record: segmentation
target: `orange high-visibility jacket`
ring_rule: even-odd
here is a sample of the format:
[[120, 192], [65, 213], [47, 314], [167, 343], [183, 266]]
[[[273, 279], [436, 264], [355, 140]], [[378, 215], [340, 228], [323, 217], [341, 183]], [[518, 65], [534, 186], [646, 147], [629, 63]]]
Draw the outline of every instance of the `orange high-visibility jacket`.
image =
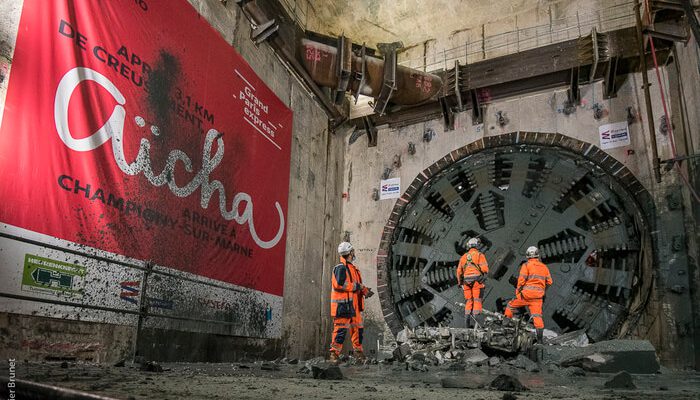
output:
[[458, 264], [457, 275], [458, 279], [465, 283], [472, 283], [478, 280], [482, 274], [488, 274], [488, 264], [484, 255], [475, 248], [472, 248], [461, 257]]
[[359, 312], [364, 311], [364, 301], [362, 293], [362, 280], [359, 270], [351, 263], [341, 257], [341, 263], [335, 266], [332, 275], [331, 308], [331, 316], [336, 317], [353, 317]]
[[553, 283], [550, 272], [547, 266], [539, 260], [534, 258], [531, 258], [525, 263], [521, 265], [521, 267], [516, 290], [516, 294], [521, 293], [525, 299], [533, 299], [542, 298], [545, 293], [545, 289]]

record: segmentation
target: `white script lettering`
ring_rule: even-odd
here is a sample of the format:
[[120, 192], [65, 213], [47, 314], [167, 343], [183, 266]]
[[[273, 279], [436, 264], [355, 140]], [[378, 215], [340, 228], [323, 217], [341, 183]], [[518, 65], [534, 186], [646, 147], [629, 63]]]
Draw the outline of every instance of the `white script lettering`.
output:
[[[218, 130], [210, 129], [206, 134], [202, 157], [202, 167], [189, 182], [180, 187], [175, 181], [174, 172], [178, 160], [189, 174], [193, 172], [192, 161], [183, 151], [176, 149], [170, 152], [163, 171], [156, 175], [152, 168], [150, 154], [151, 144], [146, 138], [142, 138], [136, 160], [129, 164], [124, 154], [124, 125], [126, 113], [124, 106], [127, 101], [116, 86], [105, 76], [89, 68], [77, 67], [67, 72], [60, 81], [57, 89], [54, 106], [54, 115], [57, 132], [64, 144], [73, 150], [83, 152], [94, 150], [112, 138], [112, 143], [114, 159], [119, 168], [127, 175], [136, 175], [141, 172], [151, 184], [157, 187], [166, 185], [176, 197], [188, 197], [201, 186], [200, 206], [206, 210], [214, 193], [218, 191], [219, 211], [224, 219], [232, 220], [242, 225], [247, 223], [252, 238], [259, 247], [266, 249], [274, 247], [281, 239], [284, 229], [284, 215], [279, 203], [275, 202], [280, 221], [277, 233], [271, 240], [262, 240], [256, 232], [253, 216], [253, 200], [249, 194], [242, 192], [236, 193], [229, 210], [224, 185], [218, 180], [210, 181], [209, 176], [222, 160], [224, 155], [224, 142]], [[68, 122], [68, 106], [73, 92], [82, 81], [92, 80], [108, 91], [117, 102], [111, 115], [105, 124], [90, 136], [78, 140], [71, 134]], [[212, 158], [211, 151], [216, 141], [216, 151]], [[243, 212], [239, 214], [239, 205], [245, 204]]]

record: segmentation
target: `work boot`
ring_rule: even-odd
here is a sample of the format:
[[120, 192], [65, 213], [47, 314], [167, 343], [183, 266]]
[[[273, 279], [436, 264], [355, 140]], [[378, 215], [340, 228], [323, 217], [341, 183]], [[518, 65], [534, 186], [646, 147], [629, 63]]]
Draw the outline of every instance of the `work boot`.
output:
[[537, 343], [543, 345], [544, 343], [543, 332], [543, 328], [538, 328], [536, 329], [537, 339]]
[[366, 361], [367, 358], [362, 350], [355, 350], [354, 353], [354, 355], [357, 361], [362, 362]]
[[338, 354], [336, 353], [337, 352], [331, 351], [329, 357], [329, 361], [332, 363], [337, 363], [339, 360]]

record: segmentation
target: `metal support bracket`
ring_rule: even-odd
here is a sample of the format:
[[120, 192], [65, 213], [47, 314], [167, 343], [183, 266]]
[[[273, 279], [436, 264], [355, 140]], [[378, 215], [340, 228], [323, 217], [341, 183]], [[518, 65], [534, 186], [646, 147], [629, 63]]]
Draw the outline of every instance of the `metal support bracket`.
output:
[[470, 95], [472, 107], [472, 124], [474, 125], [483, 124], [483, 114], [479, 100], [479, 97], [475, 89], [470, 89]]
[[342, 104], [346, 90], [350, 81], [352, 65], [352, 42], [343, 36], [341, 34], [338, 38], [336, 65], [336, 74], [338, 81], [334, 96], [333, 95], [335, 104]]
[[695, 39], [697, 45], [700, 46], [700, 25], [691, 0], [681, 0], [682, 4], [684, 10], [690, 27]]
[[266, 40], [273, 34], [278, 31], [279, 27], [275, 19], [271, 19], [266, 21], [259, 25], [255, 26], [252, 30], [250, 35], [252, 40], [257, 46]]
[[570, 86], [567, 92], [568, 101], [571, 105], [576, 106], [580, 104], [579, 74], [580, 72], [579, 67], [572, 67], [570, 75]]
[[363, 116], [362, 119], [364, 129], [356, 129], [351, 135], [347, 144], [351, 145], [355, 142], [362, 136], [366, 134], [368, 135], [368, 147], [376, 147], [377, 143], [377, 135], [378, 131], [373, 122], [370, 116]]
[[604, 77], [604, 98], [606, 99], [613, 98], [617, 96], [617, 72], [619, 57], [611, 57], [607, 65]]
[[361, 119], [363, 119], [363, 124], [366, 132], [368, 136], [368, 147], [377, 147], [377, 135], [378, 131], [374, 124], [373, 120], [369, 116], [365, 116]]
[[367, 62], [366, 49], [365, 43], [363, 43], [359, 56], [361, 64], [361, 71], [355, 73], [355, 78], [358, 82], [357, 85], [357, 89], [353, 95], [354, 99], [354, 102], [356, 105], [361, 91], [366, 81], [366, 66]]
[[646, 35], [656, 38], [673, 42], [681, 42], [685, 44], [689, 39], [688, 35], [683, 36], [665, 32], [657, 31], [647, 28], [642, 32]]
[[658, 161], [662, 164], [666, 163], [671, 164], [677, 163], [680, 165], [682, 161], [689, 160], [697, 158], [700, 158], [700, 154], [691, 154], [693, 155], [679, 156], [678, 156], [674, 158]]
[[375, 100], [374, 112], [381, 116], [385, 114], [385, 111], [390, 99], [397, 88], [396, 83], [397, 55], [397, 50], [403, 47], [402, 42], [394, 42], [392, 43], [379, 43], [377, 46], [384, 56], [384, 70], [383, 85], [378, 97]]
[[454, 75], [455, 79], [454, 90], [455, 96], [457, 103], [457, 110], [462, 111], [464, 108], [462, 99], [461, 95], [460, 78], [460, 72], [459, 74], [460, 69], [459, 60], [455, 60]]
[[446, 97], [439, 97], [439, 101], [443, 118], [444, 130], [449, 131], [454, 130], [454, 121], [455, 123], [454, 113], [448, 102]]

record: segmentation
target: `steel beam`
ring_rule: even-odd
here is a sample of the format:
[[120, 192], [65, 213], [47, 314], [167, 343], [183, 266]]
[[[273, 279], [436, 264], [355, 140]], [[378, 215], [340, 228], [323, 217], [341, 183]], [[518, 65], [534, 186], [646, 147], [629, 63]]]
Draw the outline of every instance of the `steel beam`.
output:
[[[579, 80], [579, 84], [590, 83], [593, 55], [592, 51], [580, 51], [583, 43], [590, 48], [590, 42], [576, 39], [514, 54], [460, 66], [459, 73], [459, 86], [464, 110], [471, 108], [475, 121], [479, 120], [479, 110], [474, 110], [473, 106], [542, 90], [572, 86], [572, 69], [576, 68], [585, 80]], [[605, 79], [609, 95], [614, 95], [621, 75], [640, 71], [642, 56], [634, 27], [605, 33], [606, 49], [599, 47], [599, 66], [593, 76], [593, 80]], [[399, 110], [383, 116], [375, 116], [373, 120], [377, 126], [388, 124], [392, 126], [404, 126], [442, 117], [443, 112], [439, 101], [427, 101], [414, 106], [404, 106]], [[451, 86], [443, 91], [447, 104], [453, 105], [457, 103], [456, 95], [451, 93]], [[657, 52], [661, 54], [668, 52], [669, 46], [657, 47]], [[449, 85], [447, 74], [443, 73], [442, 79], [445, 85]], [[357, 127], [362, 127], [362, 122], [356, 118], [353, 122]], [[649, 56], [645, 54], [644, 61]]]

